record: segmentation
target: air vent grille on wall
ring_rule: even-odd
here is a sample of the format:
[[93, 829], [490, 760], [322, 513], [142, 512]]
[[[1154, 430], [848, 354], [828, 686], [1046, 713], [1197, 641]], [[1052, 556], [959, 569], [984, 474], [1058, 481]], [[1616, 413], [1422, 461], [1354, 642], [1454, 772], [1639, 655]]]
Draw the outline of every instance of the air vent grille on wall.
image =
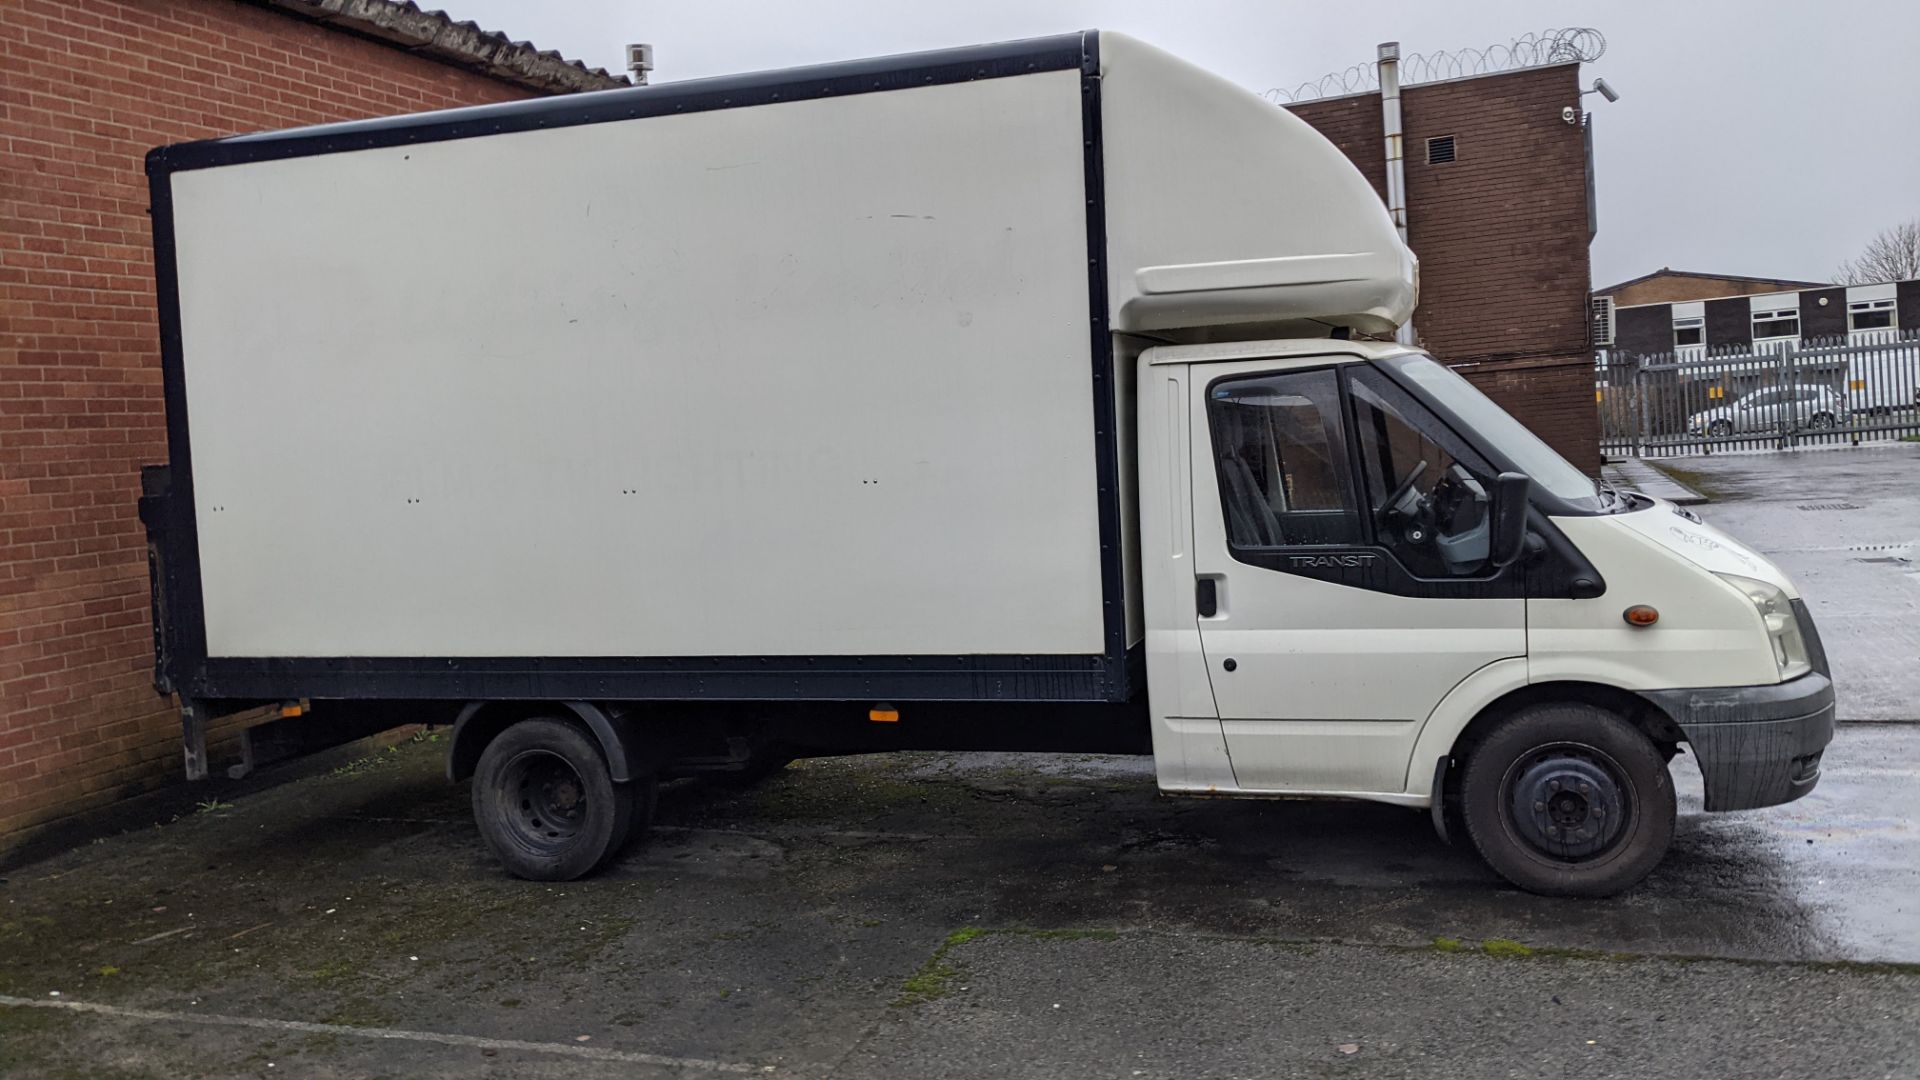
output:
[[1614, 345], [1614, 301], [1612, 297], [1592, 297], [1591, 302], [1592, 332], [1594, 345]]
[[1449, 163], [1455, 161], [1455, 139], [1453, 135], [1427, 139], [1427, 160], [1429, 164]]

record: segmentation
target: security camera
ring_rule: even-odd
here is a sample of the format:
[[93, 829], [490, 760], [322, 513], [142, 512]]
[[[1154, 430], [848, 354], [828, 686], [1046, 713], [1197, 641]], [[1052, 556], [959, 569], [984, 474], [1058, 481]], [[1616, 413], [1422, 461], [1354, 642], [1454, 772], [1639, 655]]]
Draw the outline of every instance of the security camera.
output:
[[1576, 123], [1579, 115], [1577, 110], [1571, 106], [1567, 106], [1562, 108], [1561, 117], [1565, 123], [1572, 125]]
[[1618, 93], [1608, 84], [1604, 78], [1595, 78], [1593, 89], [1598, 92], [1609, 102], [1616, 102], [1620, 99]]

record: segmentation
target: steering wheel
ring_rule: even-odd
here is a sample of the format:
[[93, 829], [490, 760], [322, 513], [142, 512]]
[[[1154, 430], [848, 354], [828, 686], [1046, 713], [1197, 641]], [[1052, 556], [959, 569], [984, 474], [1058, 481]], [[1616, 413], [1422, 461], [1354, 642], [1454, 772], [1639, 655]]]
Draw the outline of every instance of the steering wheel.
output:
[[1407, 517], [1412, 517], [1417, 509], [1418, 499], [1408, 502], [1409, 496], [1413, 494], [1413, 486], [1419, 477], [1426, 471], [1428, 464], [1425, 460], [1420, 460], [1412, 467], [1382, 506], [1383, 511], [1393, 511]]

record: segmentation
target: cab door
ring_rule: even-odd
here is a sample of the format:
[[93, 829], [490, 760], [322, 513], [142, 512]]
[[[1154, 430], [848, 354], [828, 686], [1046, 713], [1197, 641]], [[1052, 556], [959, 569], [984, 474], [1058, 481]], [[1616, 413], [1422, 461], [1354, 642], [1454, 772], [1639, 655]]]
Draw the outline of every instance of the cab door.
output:
[[1189, 381], [1194, 553], [1201, 645], [1236, 784], [1246, 790], [1396, 792], [1406, 789], [1409, 756], [1420, 726], [1449, 690], [1480, 666], [1526, 653], [1524, 592], [1518, 570], [1493, 568], [1489, 557], [1491, 466], [1383, 372], [1368, 364], [1309, 360], [1194, 366]]

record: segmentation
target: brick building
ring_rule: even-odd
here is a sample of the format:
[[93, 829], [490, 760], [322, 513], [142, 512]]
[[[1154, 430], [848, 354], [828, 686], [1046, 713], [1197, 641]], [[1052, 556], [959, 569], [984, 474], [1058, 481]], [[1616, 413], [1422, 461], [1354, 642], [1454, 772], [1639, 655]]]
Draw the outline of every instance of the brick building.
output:
[[1664, 267], [1657, 271], [1592, 291], [1596, 300], [1608, 300], [1614, 308], [1659, 303], [1701, 301], [1709, 299], [1828, 287], [1830, 283], [1679, 271]]
[[[1865, 343], [1920, 337], [1920, 280], [1843, 285], [1686, 274], [1685, 288], [1638, 291], [1634, 282], [1595, 293], [1596, 335], [1608, 365], [1644, 359], [1687, 359], [1817, 343]], [[1721, 293], [1722, 282], [1736, 287]]]
[[[1421, 298], [1413, 320], [1421, 344], [1473, 382], [1577, 465], [1597, 473], [1600, 462], [1588, 309], [1590, 278], [1589, 244], [1595, 232], [1588, 118], [1581, 112], [1580, 61], [1567, 61], [1405, 86], [1401, 93], [1408, 242], [1421, 261]], [[1375, 91], [1292, 102], [1287, 107], [1338, 145], [1386, 198], [1387, 182], [1382, 95]]]
[[143, 155], [156, 145], [215, 136], [624, 85], [626, 81], [394, 0], [5, 0], [0, 10], [0, 412], [0, 852], [18, 843], [34, 827], [145, 789], [179, 775], [179, 719], [173, 704], [153, 691], [144, 534], [136, 516], [140, 465], [166, 460]]

